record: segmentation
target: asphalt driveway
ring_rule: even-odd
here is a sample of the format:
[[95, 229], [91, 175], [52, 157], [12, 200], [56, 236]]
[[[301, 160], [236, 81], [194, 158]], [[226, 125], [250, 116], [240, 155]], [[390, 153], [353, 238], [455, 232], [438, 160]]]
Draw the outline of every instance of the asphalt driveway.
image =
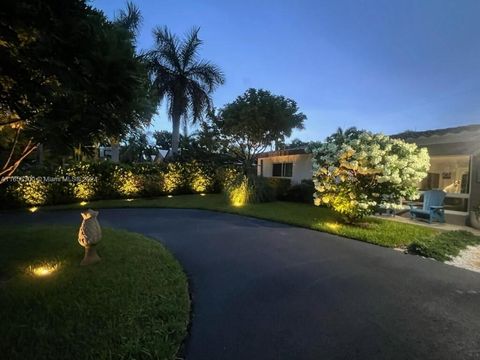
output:
[[[100, 209], [99, 220], [102, 226], [122, 228], [141, 233], [159, 240], [169, 248], [180, 261], [190, 279], [193, 302], [192, 327], [184, 352], [186, 359], [242, 359], [370, 359], [480, 359], [480, 275], [419, 257], [406, 255], [393, 250], [318, 232], [255, 219], [206, 211], [171, 209]], [[65, 223], [80, 224], [79, 210], [28, 214], [1, 213], [0, 223]]]

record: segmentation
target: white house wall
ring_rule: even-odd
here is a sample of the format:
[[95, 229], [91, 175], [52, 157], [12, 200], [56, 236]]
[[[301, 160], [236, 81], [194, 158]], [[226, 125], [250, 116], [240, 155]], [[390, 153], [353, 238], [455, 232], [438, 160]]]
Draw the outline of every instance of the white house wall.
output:
[[272, 177], [273, 165], [275, 163], [293, 163], [293, 171], [291, 179], [292, 184], [299, 183], [303, 180], [311, 180], [313, 175], [312, 166], [312, 158], [311, 154], [302, 154], [298, 155], [290, 155], [274, 156], [259, 158], [258, 161], [257, 173], [260, 177], [261, 173], [261, 160], [263, 160], [263, 177]]

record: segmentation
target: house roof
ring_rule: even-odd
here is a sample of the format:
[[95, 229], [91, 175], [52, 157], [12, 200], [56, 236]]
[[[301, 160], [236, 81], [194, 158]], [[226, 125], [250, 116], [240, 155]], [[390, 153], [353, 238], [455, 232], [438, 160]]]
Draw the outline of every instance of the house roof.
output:
[[471, 155], [477, 153], [480, 149], [480, 144], [477, 142], [455, 142], [457, 143], [439, 144], [433, 144], [422, 146], [427, 148], [430, 156], [440, 156], [463, 155]]
[[414, 143], [421, 147], [426, 147], [431, 156], [467, 155], [474, 154], [480, 152], [480, 124], [474, 124], [470, 125], [440, 129], [415, 132], [413, 131], [408, 131], [392, 136], [394, 138], [402, 139], [408, 142]]
[[410, 131], [408, 130], [404, 132], [390, 136], [393, 138], [398, 138], [406, 140], [411, 140], [424, 137], [438, 136], [454, 134], [458, 134], [464, 132], [469, 132], [467, 133], [476, 132], [480, 132], [480, 124], [474, 124], [470, 125], [455, 127], [439, 129], [422, 131]]
[[262, 153], [257, 156], [259, 158], [263, 158], [276, 156], [280, 156], [297, 155], [306, 154], [305, 147], [300, 147], [298, 148], [294, 148], [279, 150], [267, 152]]

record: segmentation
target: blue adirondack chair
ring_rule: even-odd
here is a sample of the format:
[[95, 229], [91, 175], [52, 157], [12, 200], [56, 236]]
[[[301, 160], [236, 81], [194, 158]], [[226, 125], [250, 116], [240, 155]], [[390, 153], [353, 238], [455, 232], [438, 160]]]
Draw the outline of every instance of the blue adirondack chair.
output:
[[410, 209], [410, 218], [415, 219], [418, 217], [427, 218], [429, 223], [432, 223], [432, 221], [437, 220], [442, 223], [445, 222], [444, 201], [446, 193], [442, 190], [432, 190], [424, 192], [424, 198], [422, 207], [417, 207], [415, 203], [409, 203]]

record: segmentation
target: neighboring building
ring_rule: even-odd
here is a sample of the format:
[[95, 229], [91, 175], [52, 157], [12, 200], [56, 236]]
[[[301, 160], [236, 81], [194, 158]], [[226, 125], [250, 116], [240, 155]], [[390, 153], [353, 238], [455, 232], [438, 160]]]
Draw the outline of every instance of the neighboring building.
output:
[[[392, 136], [427, 148], [431, 159], [431, 167], [427, 176], [419, 186], [419, 190], [441, 189], [447, 192], [445, 203], [447, 222], [465, 225], [468, 221], [468, 212], [480, 203], [480, 124], [459, 127], [417, 132], [409, 131]], [[312, 179], [312, 155], [306, 153], [304, 148], [298, 148], [268, 152], [258, 155], [257, 174], [261, 176], [290, 178], [293, 183], [299, 183], [302, 179]]]
[[305, 148], [297, 148], [293, 149], [288, 149], [277, 151], [266, 152], [261, 154], [257, 157], [257, 172], [258, 176], [271, 177], [287, 178], [291, 180], [292, 184], [300, 183], [303, 179], [311, 180], [313, 175], [312, 166], [312, 155], [305, 152]]
[[409, 131], [392, 136], [428, 149], [431, 166], [427, 176], [419, 186], [419, 190], [442, 189], [447, 193], [445, 201], [446, 217], [447, 222], [466, 225], [468, 217], [468, 213], [472, 208], [480, 203], [480, 125], [471, 125], [452, 128], [415, 132]]

